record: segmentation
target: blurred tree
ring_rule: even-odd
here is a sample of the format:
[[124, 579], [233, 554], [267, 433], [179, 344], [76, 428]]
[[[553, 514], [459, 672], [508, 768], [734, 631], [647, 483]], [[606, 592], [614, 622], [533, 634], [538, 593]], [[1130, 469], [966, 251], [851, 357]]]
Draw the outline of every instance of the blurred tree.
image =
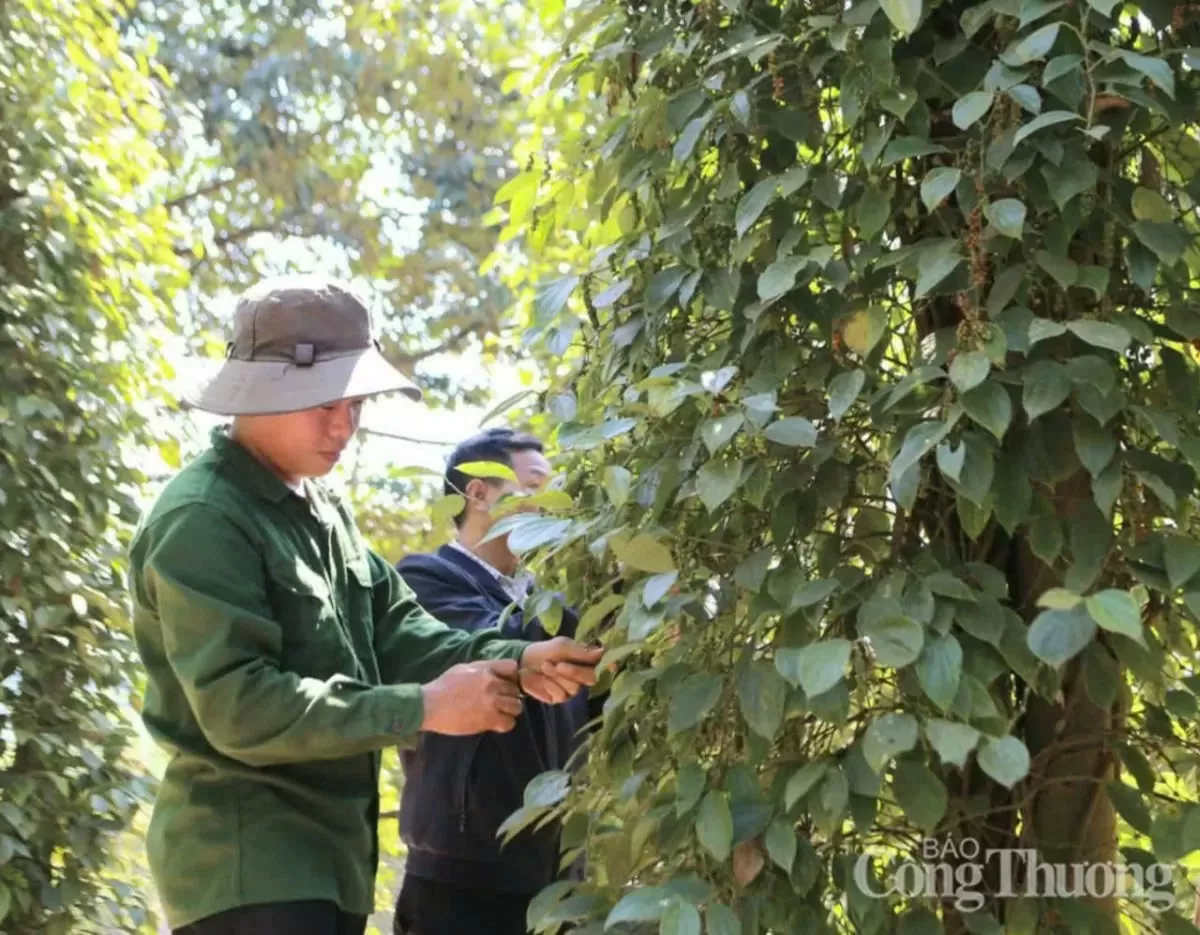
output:
[[[169, 103], [160, 143], [170, 169], [160, 182], [165, 205], [187, 226], [190, 236], [176, 245], [194, 274], [189, 330], [198, 337], [212, 324], [212, 299], [282, 265], [335, 266], [372, 284], [385, 307], [386, 351], [408, 374], [429, 358], [470, 348], [490, 357], [509, 296], [498, 277], [479, 272], [496, 243], [498, 227], [486, 221], [497, 189], [514, 173], [508, 149], [523, 103], [502, 86], [511, 58], [529, 45], [534, 24], [521, 5], [427, 0], [348, 5], [319, 0], [275, 4], [225, 0], [202, 7], [190, 2], [147, 0], [136, 6], [128, 28], [152, 42], [166, 75], [159, 89]], [[465, 389], [484, 393], [437, 378], [430, 387], [443, 402], [453, 403]]]
[[115, 0], [79, 4], [20, 0], [0, 6], [0, 448], [0, 928], [6, 933], [137, 931], [146, 920], [142, 894], [113, 853], [122, 832], [148, 794], [148, 781], [130, 755], [125, 717], [134, 647], [124, 623], [123, 541], [136, 517], [135, 492], [142, 479], [130, 454], [157, 441], [147, 430], [148, 403], [165, 371], [159, 346], [170, 312], [167, 300], [182, 278], [166, 210], [144, 198], [154, 174], [165, 170], [151, 137], [163, 127], [150, 61], [122, 50]]

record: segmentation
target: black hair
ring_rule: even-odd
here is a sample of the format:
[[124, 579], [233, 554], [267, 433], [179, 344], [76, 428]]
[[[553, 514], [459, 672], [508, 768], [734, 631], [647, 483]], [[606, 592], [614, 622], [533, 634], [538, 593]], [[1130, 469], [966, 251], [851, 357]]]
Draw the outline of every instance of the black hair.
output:
[[[474, 478], [457, 470], [457, 465], [484, 462], [497, 463], [512, 467], [512, 454], [522, 451], [545, 452], [542, 442], [533, 436], [504, 427], [496, 427], [481, 432], [459, 443], [449, 457], [444, 480], [444, 495], [464, 494], [468, 483]], [[466, 516], [466, 507], [454, 517], [456, 526], [461, 526]], [[499, 484], [500, 480], [492, 478], [479, 478], [490, 484]]]

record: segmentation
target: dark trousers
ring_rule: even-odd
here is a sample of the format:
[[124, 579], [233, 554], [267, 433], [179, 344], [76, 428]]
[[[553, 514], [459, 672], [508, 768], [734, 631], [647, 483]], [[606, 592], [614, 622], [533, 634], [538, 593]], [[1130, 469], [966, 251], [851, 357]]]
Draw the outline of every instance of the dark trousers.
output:
[[532, 895], [513, 894], [460, 886], [406, 875], [397, 900], [394, 921], [394, 935], [527, 935], [526, 914]]
[[217, 914], [176, 930], [174, 935], [364, 935], [368, 918], [344, 913], [332, 902], [314, 900], [274, 903], [242, 907]]

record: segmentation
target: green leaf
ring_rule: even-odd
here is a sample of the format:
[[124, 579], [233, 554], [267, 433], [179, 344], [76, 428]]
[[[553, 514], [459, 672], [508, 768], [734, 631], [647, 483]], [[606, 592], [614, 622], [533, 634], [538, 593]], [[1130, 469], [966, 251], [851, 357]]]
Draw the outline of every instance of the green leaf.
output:
[[1111, 780], [1105, 783], [1105, 789], [1110, 800], [1118, 813], [1135, 830], [1148, 836], [1151, 832], [1152, 824], [1149, 811], [1140, 791], [1118, 780]]
[[950, 634], [932, 639], [927, 642], [915, 666], [922, 689], [934, 704], [944, 711], [950, 708], [957, 693], [963, 665], [963, 650], [957, 639]]
[[778, 259], [768, 266], [760, 276], [757, 283], [757, 295], [764, 302], [785, 295], [794, 288], [797, 274], [806, 267], [810, 261], [806, 256], [789, 256]]
[[701, 424], [699, 431], [700, 436], [710, 454], [714, 454], [723, 446], [730, 441], [743, 424], [745, 418], [741, 412], [732, 412], [728, 414], [708, 420]]
[[836, 421], [841, 419], [857, 399], [865, 386], [866, 374], [862, 369], [840, 373], [829, 382], [829, 415]]
[[678, 573], [673, 571], [656, 575], [646, 580], [642, 593], [643, 605], [648, 608], [652, 608], [665, 598], [678, 579]]
[[1108, 466], [1116, 452], [1116, 440], [1110, 430], [1097, 424], [1093, 419], [1086, 417], [1076, 417], [1073, 421], [1073, 433], [1076, 452], [1085, 468], [1095, 477]]
[[766, 209], [779, 196], [779, 179], [772, 177], [759, 182], [744, 195], [740, 200], [735, 211], [735, 227], [737, 236], [740, 240], [754, 224]]
[[843, 679], [850, 658], [851, 642], [838, 638], [814, 643], [804, 647], [780, 649], [776, 655], [776, 666], [781, 675], [791, 684], [800, 686], [809, 698], [823, 694]]
[[1037, 607], [1056, 610], [1070, 610], [1078, 606], [1084, 599], [1077, 593], [1061, 587], [1053, 587], [1042, 594], [1037, 601]]
[[515, 482], [519, 481], [511, 466], [496, 462], [478, 461], [480, 462], [468, 462], [457, 466], [457, 470], [464, 474], [473, 477], [489, 479], [500, 479]]
[[1169, 225], [1174, 219], [1174, 211], [1167, 200], [1157, 191], [1149, 188], [1140, 187], [1135, 189], [1131, 199], [1131, 210], [1136, 220], [1142, 221], [1147, 220]]
[[1076, 71], [1080, 70], [1083, 64], [1083, 57], [1074, 53], [1070, 53], [1053, 58], [1047, 64], [1043, 72], [1042, 79], [1043, 86], [1047, 86], [1059, 78]]
[[607, 916], [604, 925], [605, 931], [619, 924], [655, 921], [660, 920], [675, 898], [665, 888], [656, 886], [636, 889], [625, 894], [618, 902]]
[[1121, 634], [1145, 647], [1140, 607], [1134, 597], [1127, 591], [1115, 589], [1106, 589], [1086, 598], [1086, 607], [1093, 620], [1104, 630]]
[[988, 313], [993, 317], [999, 316], [1010, 304], [1027, 276], [1027, 267], [1023, 264], [1016, 264], [997, 276], [989, 293], [986, 304]]
[[869, 621], [865, 626], [860, 625], [861, 634], [869, 640], [879, 663], [884, 666], [895, 668], [902, 668], [912, 663], [919, 657], [924, 645], [924, 631], [919, 623], [909, 618], [898, 616], [891, 616]]
[[922, 0], [880, 0], [880, 5], [893, 26], [904, 36], [909, 36], [915, 31], [920, 22], [922, 14]]
[[964, 410], [969, 417], [986, 429], [1001, 441], [1012, 420], [1012, 401], [1007, 391], [1000, 383], [990, 380], [963, 394], [960, 398]]
[[1088, 0], [1086, 4], [1106, 18], [1111, 18], [1112, 10], [1121, 2], [1123, 6], [1123, 0]]
[[722, 693], [723, 681], [720, 676], [707, 673], [695, 673], [684, 679], [677, 687], [672, 695], [668, 710], [668, 737], [692, 728], [703, 720], [716, 704]]
[[713, 117], [711, 112], [691, 120], [686, 126], [676, 142], [673, 151], [673, 156], [676, 162], [684, 162], [690, 158], [701, 136]]
[[1038, 250], [1035, 254], [1035, 258], [1039, 266], [1051, 275], [1061, 288], [1065, 289], [1075, 284], [1078, 278], [1079, 272], [1078, 265], [1065, 256], [1051, 253], [1046, 250]]
[[962, 130], [966, 130], [986, 114], [993, 104], [995, 95], [993, 91], [977, 91], [966, 94], [954, 104], [952, 111], [952, 119], [956, 127]]
[[1098, 169], [1094, 163], [1086, 159], [1065, 160], [1062, 166], [1048, 164], [1041, 166], [1041, 173], [1046, 182], [1053, 200], [1061, 212], [1071, 200], [1084, 192], [1092, 190], [1096, 186], [1098, 178]]
[[936, 459], [939, 470], [945, 475], [956, 482], [960, 482], [966, 458], [966, 445], [960, 442], [957, 448], [951, 448], [950, 444], [943, 442], [936, 448]]
[[693, 905], [676, 896], [662, 918], [659, 931], [660, 935], [701, 935], [702, 924], [699, 912]]
[[690, 760], [681, 765], [677, 774], [675, 802], [675, 812], [677, 816], [681, 816], [691, 809], [699, 800], [704, 790], [707, 779], [703, 769], [696, 761]]
[[862, 752], [867, 764], [878, 773], [893, 758], [914, 748], [918, 737], [918, 723], [912, 715], [904, 713], [889, 713], [874, 720], [869, 724], [863, 738]]
[[1014, 138], [1014, 146], [1018, 145], [1030, 136], [1042, 130], [1055, 125], [1074, 120], [1082, 119], [1077, 113], [1069, 111], [1050, 111], [1036, 117], [1017, 131]]
[[1084, 649], [1095, 636], [1096, 624], [1084, 606], [1078, 606], [1070, 610], [1045, 610], [1036, 617], [1028, 630], [1027, 644], [1032, 653], [1043, 662], [1055, 668], [1060, 667]]
[[723, 862], [729, 858], [732, 849], [733, 825], [727, 792], [714, 789], [707, 792], [699, 808], [695, 824], [698, 838], [701, 844], [716, 861]]
[[1168, 580], [1172, 589], [1177, 590], [1186, 586], [1200, 569], [1200, 543], [1189, 537], [1177, 534], [1166, 537], [1164, 544], [1164, 552], [1165, 564]]
[[10, 889], [2, 882], [0, 882], [0, 923], [9, 915], [12, 904], [12, 894]]
[[1007, 198], [990, 203], [985, 210], [985, 215], [1002, 235], [1015, 239], [1020, 239], [1023, 232], [1026, 215], [1026, 206], [1017, 199]]
[[1094, 703], [1106, 709], [1110, 708], [1117, 700], [1121, 676], [1120, 668], [1110, 653], [1102, 644], [1095, 642], [1086, 647], [1083, 655], [1085, 684], [1088, 695]]
[[948, 794], [942, 781], [923, 763], [907, 758], [897, 763], [893, 778], [893, 790], [898, 804], [912, 823], [928, 833], [933, 831], [945, 814], [948, 802]]
[[1123, 327], [1110, 323], [1085, 319], [1069, 323], [1068, 327], [1078, 338], [1091, 345], [1115, 351], [1119, 353], [1124, 352], [1132, 341], [1131, 335]]
[[799, 768], [790, 778], [785, 789], [784, 798], [785, 808], [790, 811], [794, 806], [800, 800], [823, 779], [830, 767], [829, 761], [824, 759], [809, 761]]
[[609, 500], [617, 510], [622, 508], [628, 500], [632, 484], [632, 475], [629, 470], [618, 465], [609, 465], [604, 470], [602, 477], [602, 485]]
[[860, 238], [864, 241], [871, 241], [884, 227], [890, 214], [891, 202], [891, 195], [888, 189], [873, 186], [866, 189], [859, 200], [856, 210]]
[[1042, 27], [1019, 41], [1008, 50], [1001, 54], [1000, 59], [1006, 65], [1012, 68], [1018, 68], [1030, 62], [1045, 58], [1053, 47], [1058, 35], [1060, 24], [1056, 22]]
[[1067, 332], [1066, 326], [1058, 322], [1040, 318], [1034, 318], [1029, 324], [1028, 339], [1031, 346], [1042, 341], [1061, 336]]
[[933, 719], [924, 724], [924, 733], [944, 764], [960, 768], [964, 766], [969, 755], [975, 748], [981, 736], [980, 732], [969, 725], [942, 719]]
[[1133, 226], [1134, 234], [1142, 244], [1155, 253], [1162, 262], [1169, 265], [1177, 262], [1192, 245], [1192, 237], [1178, 224], [1144, 220], [1136, 222]]
[[730, 111], [743, 127], [749, 127], [751, 116], [751, 108], [749, 98], [745, 90], [739, 89], [733, 96], [730, 103]]
[[1021, 740], [1011, 735], [1000, 738], [987, 738], [980, 744], [977, 756], [980, 767], [994, 780], [1007, 788], [1011, 788], [1028, 774], [1030, 765], [1029, 751]]
[[935, 594], [956, 600], [968, 602], [975, 602], [977, 598], [971, 588], [960, 578], [951, 571], [943, 569], [926, 576], [924, 580], [927, 587]]
[[904, 441], [891, 466], [889, 475], [891, 481], [894, 485], [900, 477], [915, 465], [947, 437], [953, 426], [945, 422], [931, 421], [919, 423], [911, 428], [905, 437]]
[[937, 250], [926, 250], [921, 253], [918, 262], [918, 280], [914, 297], [922, 298], [941, 283], [958, 268], [964, 258], [951, 247]]
[[767, 439], [778, 444], [794, 447], [811, 447], [816, 444], [818, 436], [816, 428], [811, 421], [802, 417], [788, 417], [773, 422], [766, 429], [764, 434]]
[[445, 524], [462, 512], [466, 504], [465, 498], [459, 494], [451, 494], [438, 498], [431, 507], [431, 517], [435, 526], [440, 526]]
[[756, 661], [740, 673], [737, 682], [737, 691], [741, 710], [748, 724], [754, 732], [768, 740], [773, 740], [783, 721], [789, 687], [776, 667], [765, 661]]
[[1022, 375], [1024, 385], [1023, 404], [1028, 420], [1032, 422], [1041, 416], [1059, 407], [1070, 396], [1072, 385], [1068, 372], [1064, 366], [1054, 361], [1046, 360], [1038, 360], [1027, 367]]
[[1173, 100], [1175, 96], [1175, 75], [1170, 64], [1162, 58], [1147, 56], [1126, 49], [1118, 50], [1118, 55], [1132, 68], [1141, 73]]
[[676, 266], [654, 273], [647, 286], [645, 299], [647, 311], [653, 313], [662, 308], [675, 295], [687, 274], [687, 270], [682, 267]]
[[794, 863], [797, 851], [797, 842], [795, 829], [791, 824], [781, 819], [775, 819], [768, 828], [764, 836], [764, 844], [769, 858], [786, 873], [790, 874]]
[[579, 277], [572, 275], [552, 281], [538, 288], [534, 303], [535, 316], [538, 322], [549, 322], [560, 314], [566, 306], [571, 294], [579, 283]]
[[697, 492], [710, 513], [714, 511], [731, 496], [737, 486], [741, 476], [743, 464], [739, 459], [725, 461], [710, 460], [696, 473], [695, 482]]
[[633, 569], [654, 574], [661, 574], [675, 570], [675, 564], [669, 549], [649, 534], [640, 534], [622, 545], [615, 540], [612, 541], [612, 548], [618, 560]]
[[991, 364], [987, 355], [980, 351], [971, 351], [957, 354], [950, 367], [949, 374], [951, 380], [960, 392], [967, 392], [979, 385], [987, 378], [991, 368]]
[[762, 589], [773, 554], [772, 549], [764, 548], [750, 554], [741, 561], [734, 572], [734, 579], [737, 584], [750, 591], [757, 592]]
[[932, 212], [954, 191], [958, 184], [962, 174], [960, 168], [940, 167], [934, 169], [927, 174], [921, 185], [921, 200], [928, 211]]

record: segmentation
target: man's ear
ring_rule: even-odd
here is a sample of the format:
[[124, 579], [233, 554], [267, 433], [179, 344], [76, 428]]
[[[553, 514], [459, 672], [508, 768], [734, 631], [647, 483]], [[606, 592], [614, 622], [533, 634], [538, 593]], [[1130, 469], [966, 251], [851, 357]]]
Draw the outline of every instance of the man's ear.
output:
[[480, 478], [470, 478], [464, 490], [468, 508], [482, 509], [487, 512], [488, 506], [488, 500], [489, 486], [486, 481]]

